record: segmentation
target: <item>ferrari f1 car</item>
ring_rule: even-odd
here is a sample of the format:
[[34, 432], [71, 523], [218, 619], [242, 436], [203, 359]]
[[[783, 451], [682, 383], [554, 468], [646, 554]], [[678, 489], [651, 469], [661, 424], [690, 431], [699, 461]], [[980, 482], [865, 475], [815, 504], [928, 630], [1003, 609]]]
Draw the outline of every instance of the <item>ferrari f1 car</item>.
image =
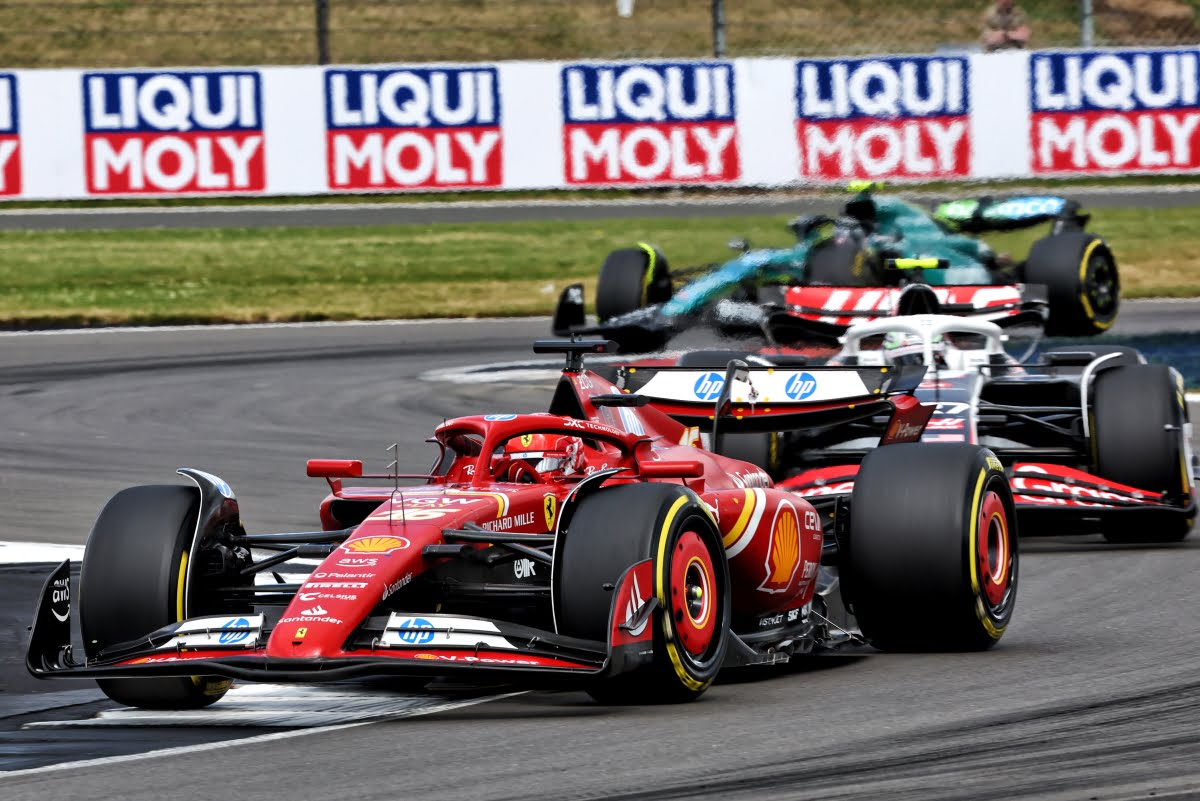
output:
[[[922, 442], [966, 442], [982, 444], [1001, 459], [1011, 484], [1022, 536], [1100, 533], [1113, 542], [1162, 543], [1182, 540], [1191, 529], [1196, 510], [1193, 480], [1198, 471], [1190, 445], [1192, 429], [1179, 372], [1163, 364], [1150, 364], [1132, 347], [1096, 344], [1044, 348], [1040, 358], [1019, 362], [1003, 349], [1003, 331], [991, 322], [945, 315], [927, 314], [857, 323], [846, 332], [842, 350], [828, 363], [857, 366], [926, 365], [930, 370], [914, 394], [933, 412], [919, 433], [878, 415], [835, 428], [818, 427], [727, 439], [719, 449], [752, 460], [782, 480], [777, 484], [811, 499], [837, 497], [852, 491], [859, 465], [881, 439], [898, 434], [919, 434]], [[732, 354], [691, 353], [690, 364], [723, 363]], [[636, 389], [648, 371], [644, 367], [618, 381]], [[771, 356], [748, 357], [769, 364]]]
[[[191, 485], [140, 486], [117, 493], [102, 510], [88, 539], [76, 600], [85, 653], [72, 652], [70, 564], [61, 564], [45, 583], [30, 637], [26, 663], [34, 676], [94, 678], [114, 701], [141, 707], [203, 707], [222, 697], [232, 680], [319, 681], [380, 674], [423, 681], [447, 676], [549, 687], [581, 687], [603, 702], [675, 702], [699, 697], [724, 667], [779, 664], [794, 655], [867, 643], [884, 650], [984, 650], [1000, 639], [1012, 615], [1018, 572], [1012, 497], [996, 456], [978, 445], [906, 443], [926, 413], [911, 395], [925, 368], [840, 367], [753, 377], [782, 386], [778, 400], [747, 411], [724, 390], [750, 374], [659, 374], [655, 387], [702, 396], [705, 412], [732, 429], [835, 423], [885, 415], [899, 433], [862, 461], [855, 489], [832, 505], [775, 488], [761, 468], [695, 447], [698, 432], [582, 368], [582, 353], [611, 349], [608, 342], [550, 342], [534, 349], [566, 353], [568, 361], [547, 413], [478, 415], [446, 421], [435, 429], [436, 464], [410, 487], [394, 472], [371, 476], [355, 460], [312, 460], [308, 475], [326, 478], [332, 490], [320, 505], [321, 532], [247, 534], [233, 490], [221, 478], [193, 469], [180, 470]], [[321, 560], [302, 580], [282, 584], [297, 558]], [[799, 380], [814, 382], [802, 403], [792, 403], [786, 388]], [[942, 502], [910, 501], [925, 486], [938, 486]]]
[[[1111, 247], [1099, 236], [1084, 229], [1089, 218], [1075, 202], [1052, 196], [1028, 196], [997, 200], [986, 198], [943, 203], [932, 213], [894, 196], [875, 195], [868, 186], [847, 203], [841, 217], [805, 216], [788, 223], [798, 241], [786, 249], [751, 249], [743, 239], [730, 242], [743, 252], [724, 264], [672, 272], [664, 255], [647, 243], [610, 253], [599, 273], [595, 306], [598, 324], [587, 325], [582, 284], [571, 285], [561, 294], [554, 318], [555, 333], [601, 334], [617, 341], [629, 352], [660, 349], [672, 336], [696, 325], [710, 325], [730, 335], [764, 335], [771, 344], [836, 339], [852, 322], [897, 313], [903, 287], [917, 282], [934, 286], [944, 311], [1010, 323], [1040, 322], [1050, 335], [1092, 335], [1110, 328], [1119, 310], [1119, 276]], [[1008, 264], [975, 234], [1026, 227], [1051, 222], [1050, 234], [1034, 243], [1025, 261]]]

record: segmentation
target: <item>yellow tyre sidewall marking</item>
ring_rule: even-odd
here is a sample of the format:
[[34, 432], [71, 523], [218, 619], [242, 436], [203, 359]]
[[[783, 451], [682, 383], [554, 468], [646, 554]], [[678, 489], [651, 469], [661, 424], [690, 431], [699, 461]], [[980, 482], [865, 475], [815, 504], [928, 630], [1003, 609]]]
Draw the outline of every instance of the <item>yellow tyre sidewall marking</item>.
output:
[[[1102, 330], [1106, 330], [1112, 325], [1112, 321], [1103, 322], [1095, 319], [1095, 313], [1088, 298], [1085, 290], [1081, 290], [1080, 299], [1089, 320], [1098, 328]], [[1101, 240], [1095, 239], [1087, 246], [1082, 257], [1080, 266], [1079, 279], [1082, 286], [1086, 283], [1086, 275], [1090, 257], [1093, 251], [1101, 244]]]
[[672, 525], [677, 515], [690, 499], [687, 495], [681, 495], [670, 507], [661, 525], [656, 560], [656, 593], [660, 609], [666, 650], [679, 680], [687, 689], [698, 692], [706, 688], [712, 681], [697, 681], [685, 667], [673, 639], [672, 626], [667, 599], [666, 575], [669, 555], [667, 551]]
[[988, 475], [988, 468], [982, 468], [977, 480], [970, 510], [969, 541], [969, 568], [971, 587], [975, 600], [975, 609], [977, 617], [989, 635], [994, 639], [999, 639], [1007, 626], [996, 626], [987, 613], [983, 602], [979, 580], [979, 566], [977, 545], [978, 531], [983, 489]]
[[641, 303], [645, 305], [648, 298], [648, 291], [653, 281], [654, 272], [656, 264], [656, 253], [653, 247], [648, 244], [639, 242], [637, 246], [648, 254], [648, 265], [643, 280]]
[[[181, 622], [185, 620], [185, 592], [189, 554], [185, 550], [181, 556], [179, 573], [176, 590], [176, 622]], [[221, 695], [232, 685], [232, 679], [209, 680], [202, 676], [190, 676], [191, 681], [206, 695]]]

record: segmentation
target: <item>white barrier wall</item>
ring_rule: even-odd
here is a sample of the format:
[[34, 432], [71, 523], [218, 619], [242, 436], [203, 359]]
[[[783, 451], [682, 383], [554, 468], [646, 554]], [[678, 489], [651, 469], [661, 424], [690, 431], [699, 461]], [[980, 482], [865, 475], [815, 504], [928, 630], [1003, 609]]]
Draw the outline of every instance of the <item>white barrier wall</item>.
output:
[[1186, 173], [1200, 170], [1200, 51], [1191, 49], [1030, 52], [838, 59], [617, 62], [506, 62], [494, 64], [138, 70], [20, 70], [0, 73], [0, 199], [67, 199], [140, 196], [289, 195], [446, 190], [703, 185], [790, 186], [873, 178], [894, 181], [990, 179], [1043, 175]]

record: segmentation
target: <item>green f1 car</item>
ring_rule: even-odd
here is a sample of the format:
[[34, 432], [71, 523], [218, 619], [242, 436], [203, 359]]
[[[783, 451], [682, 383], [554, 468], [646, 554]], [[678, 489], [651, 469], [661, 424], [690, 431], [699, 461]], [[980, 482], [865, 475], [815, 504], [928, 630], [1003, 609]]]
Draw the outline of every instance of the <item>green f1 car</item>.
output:
[[[978, 315], [1001, 324], [1038, 323], [1048, 335], [1083, 336], [1101, 333], [1114, 323], [1119, 306], [1119, 276], [1113, 251], [1102, 237], [1084, 229], [1089, 219], [1076, 202], [1053, 196], [1023, 196], [1004, 199], [982, 198], [947, 202], [930, 211], [895, 196], [878, 195], [873, 185], [859, 187], [838, 218], [810, 215], [789, 222], [798, 240], [791, 248], [752, 249], [741, 239], [730, 242], [741, 254], [726, 263], [671, 272], [662, 253], [647, 244], [611, 252], [600, 270], [596, 298], [597, 326], [585, 323], [583, 285], [574, 283], [561, 294], [553, 322], [556, 334], [600, 334], [619, 343], [627, 352], [661, 348], [674, 334], [703, 323], [729, 334], [760, 334], [778, 344], [835, 339], [855, 320], [918, 312]], [[1026, 259], [1017, 263], [1000, 257], [977, 234], [1023, 228], [1050, 222], [1050, 233], [1033, 244]], [[913, 284], [931, 286], [938, 301], [937, 309], [910, 308], [905, 289]], [[927, 304], [929, 292], [912, 295]]]

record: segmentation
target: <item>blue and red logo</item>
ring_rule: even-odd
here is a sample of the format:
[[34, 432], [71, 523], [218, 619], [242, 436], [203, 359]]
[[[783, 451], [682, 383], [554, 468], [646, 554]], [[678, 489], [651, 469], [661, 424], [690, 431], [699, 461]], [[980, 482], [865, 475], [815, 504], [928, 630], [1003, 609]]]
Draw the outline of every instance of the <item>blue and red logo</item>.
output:
[[199, 70], [175, 72], [90, 72], [83, 75], [86, 183], [89, 194], [146, 194], [258, 192], [266, 188], [260, 75], [251, 71]]
[[468, 68], [336, 69], [325, 71], [327, 187], [337, 190], [386, 190], [494, 187], [502, 185], [502, 154], [501, 111], [496, 68], [474, 67]]
[[8, 73], [0, 73], [0, 196], [12, 196], [21, 194], [20, 136], [19, 109], [16, 77]]
[[1032, 169], [1034, 173], [1084, 173], [1178, 171], [1200, 169], [1200, 59], [1194, 50], [1182, 51], [1115, 51], [1072, 53], [1039, 53], [1031, 55], [1030, 70], [1031, 115], [1030, 136]]
[[727, 63], [654, 63], [633, 65], [571, 65], [563, 68], [561, 76], [562, 108], [564, 116], [565, 183], [572, 185], [727, 183], [736, 180], [741, 172], [737, 138], [735, 89], [731, 65]]
[[962, 57], [899, 57], [844, 60], [801, 60], [796, 64], [796, 132], [800, 155], [800, 177], [832, 181], [849, 179], [966, 177], [970, 174], [969, 113], [970, 108], [968, 59]]

